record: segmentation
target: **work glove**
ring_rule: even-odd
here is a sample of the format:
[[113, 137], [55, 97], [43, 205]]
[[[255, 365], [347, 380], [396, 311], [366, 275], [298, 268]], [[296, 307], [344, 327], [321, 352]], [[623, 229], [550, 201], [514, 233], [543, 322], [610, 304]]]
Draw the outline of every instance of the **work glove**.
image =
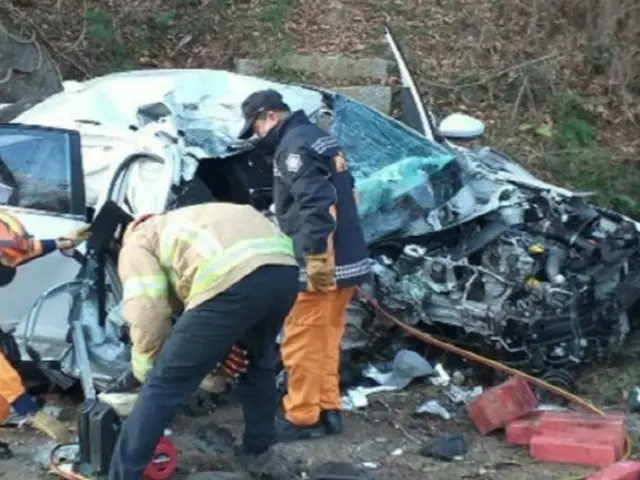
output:
[[334, 271], [333, 267], [329, 265], [328, 261], [327, 254], [318, 254], [316, 255], [308, 255], [305, 257], [307, 278], [307, 287], [309, 291], [316, 291], [323, 292], [328, 290], [334, 284]]
[[66, 235], [58, 239], [58, 243], [62, 243], [65, 245], [60, 249], [67, 250], [74, 249], [83, 242], [89, 238], [90, 234], [90, 225], [85, 225], [70, 232]]
[[70, 443], [70, 435], [68, 430], [63, 423], [45, 412], [41, 410], [27, 417], [27, 423], [33, 427], [61, 444], [65, 444]]
[[218, 364], [216, 368], [222, 368], [227, 375], [232, 378], [237, 378], [246, 372], [249, 364], [249, 361], [247, 357], [247, 351], [243, 349], [239, 346], [234, 344], [226, 360], [223, 361], [222, 364]]

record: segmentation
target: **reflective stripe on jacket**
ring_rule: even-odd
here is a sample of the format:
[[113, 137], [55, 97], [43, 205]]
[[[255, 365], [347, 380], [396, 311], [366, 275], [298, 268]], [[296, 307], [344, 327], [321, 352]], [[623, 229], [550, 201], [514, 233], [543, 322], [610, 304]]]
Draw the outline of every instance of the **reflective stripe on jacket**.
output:
[[123, 288], [122, 315], [129, 325], [132, 344], [132, 367], [141, 373], [150, 371], [155, 358], [172, 327], [172, 314], [195, 307], [225, 290], [261, 266], [269, 264], [297, 266], [291, 239], [251, 206], [222, 203], [208, 203], [183, 208], [150, 218], [126, 233], [118, 262], [118, 269]]

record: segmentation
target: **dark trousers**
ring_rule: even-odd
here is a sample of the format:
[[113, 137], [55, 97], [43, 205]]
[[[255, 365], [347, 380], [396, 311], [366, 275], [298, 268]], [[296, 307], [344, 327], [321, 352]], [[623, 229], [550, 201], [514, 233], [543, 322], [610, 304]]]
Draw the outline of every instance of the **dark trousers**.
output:
[[245, 449], [259, 454], [275, 443], [275, 418], [277, 403], [275, 372], [276, 362], [276, 339], [285, 319], [295, 300], [298, 289], [298, 268], [290, 266], [270, 265], [261, 267], [222, 293], [182, 315], [163, 346], [155, 366], [150, 373], [129, 416], [125, 421], [114, 451], [109, 473], [109, 480], [139, 480], [152, 457], [157, 443], [172, 420], [179, 405], [188, 400], [197, 390], [201, 381], [223, 360], [233, 343], [240, 342], [247, 350], [251, 362], [245, 375], [241, 378], [238, 391], [243, 408], [245, 427], [243, 440]]

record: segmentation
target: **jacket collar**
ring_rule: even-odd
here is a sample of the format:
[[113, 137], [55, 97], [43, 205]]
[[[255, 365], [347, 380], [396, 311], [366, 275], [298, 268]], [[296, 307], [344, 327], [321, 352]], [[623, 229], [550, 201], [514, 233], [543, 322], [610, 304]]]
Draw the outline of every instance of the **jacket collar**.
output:
[[309, 125], [311, 123], [303, 110], [297, 110], [292, 113], [272, 129], [266, 136], [277, 145], [286, 135], [291, 129], [301, 125]]

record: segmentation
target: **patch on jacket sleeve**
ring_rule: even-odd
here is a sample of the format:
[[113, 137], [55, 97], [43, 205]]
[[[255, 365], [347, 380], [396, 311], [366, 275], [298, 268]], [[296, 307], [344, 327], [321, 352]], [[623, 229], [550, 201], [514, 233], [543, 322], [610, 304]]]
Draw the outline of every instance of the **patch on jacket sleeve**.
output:
[[298, 172], [302, 165], [302, 160], [300, 154], [290, 154], [285, 160], [285, 164], [287, 171], [294, 174]]

